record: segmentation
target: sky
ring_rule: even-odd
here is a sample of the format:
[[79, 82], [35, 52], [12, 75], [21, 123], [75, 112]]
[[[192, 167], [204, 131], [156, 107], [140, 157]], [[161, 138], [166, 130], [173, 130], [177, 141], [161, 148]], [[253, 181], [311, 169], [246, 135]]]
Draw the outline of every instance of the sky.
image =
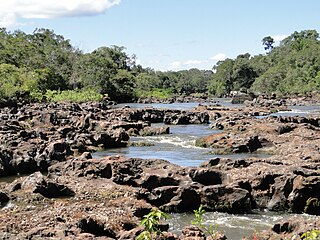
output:
[[265, 53], [261, 40], [267, 36], [271, 36], [278, 42], [296, 31], [315, 29], [320, 33], [320, 0], [270, 0], [266, 1], [258, 0], [0, 0], [0, 27], [6, 27], [8, 31], [21, 30], [27, 33], [31, 33], [37, 28], [47, 28], [71, 41], [72, 45], [80, 49], [84, 52], [90, 52], [100, 47], [116, 45], [126, 47], [125, 52], [130, 56], [135, 53], [137, 63], [143, 66], [163, 71], [195, 68], [202, 69], [212, 69], [217, 61], [235, 57], [240, 54], [247, 53], [253, 55]]

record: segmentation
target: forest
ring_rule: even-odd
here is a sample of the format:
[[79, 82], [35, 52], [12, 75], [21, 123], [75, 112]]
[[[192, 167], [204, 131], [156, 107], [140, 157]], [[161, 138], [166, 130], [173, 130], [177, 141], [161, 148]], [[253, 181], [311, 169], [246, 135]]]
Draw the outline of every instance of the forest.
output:
[[64, 101], [98, 101], [105, 98], [118, 102], [130, 102], [151, 96], [161, 98], [194, 94], [199, 96], [204, 95], [221, 97], [226, 96], [232, 91], [243, 91], [258, 94], [269, 94], [276, 93], [282, 95], [305, 94], [320, 91], [320, 44], [319, 33], [314, 30], [306, 30], [293, 33], [275, 46], [274, 38], [267, 36], [261, 40], [261, 48], [266, 50], [264, 54], [252, 56], [248, 53], [240, 54], [234, 59], [227, 59], [220, 61], [210, 70], [203, 70], [195, 69], [176, 71], [158, 71], [136, 64], [135, 55], [129, 56], [125, 51], [125, 47], [119, 46], [103, 46], [89, 53], [85, 53], [71, 44], [69, 40], [49, 29], [36, 29], [31, 35], [20, 31], [11, 32], [4, 28], [0, 28], [0, 106], [6, 106], [20, 101], [29, 102], [36, 102], [47, 101], [51, 102]]

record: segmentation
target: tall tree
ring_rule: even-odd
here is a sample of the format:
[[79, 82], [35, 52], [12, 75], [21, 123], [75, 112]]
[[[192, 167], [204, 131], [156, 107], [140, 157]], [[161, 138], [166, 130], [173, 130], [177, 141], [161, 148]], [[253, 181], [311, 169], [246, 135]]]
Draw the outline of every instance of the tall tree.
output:
[[264, 44], [264, 49], [268, 51], [271, 51], [273, 48], [273, 44], [275, 43], [273, 38], [271, 36], [267, 36], [263, 38], [262, 41], [263, 46]]

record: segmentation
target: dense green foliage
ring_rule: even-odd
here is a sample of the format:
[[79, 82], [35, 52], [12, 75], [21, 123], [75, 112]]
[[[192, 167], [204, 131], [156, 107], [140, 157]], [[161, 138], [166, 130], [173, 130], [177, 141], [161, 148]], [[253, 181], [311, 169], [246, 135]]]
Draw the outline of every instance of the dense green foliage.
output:
[[31, 34], [26, 34], [20, 31], [8, 32], [4, 29], [0, 29], [0, 97], [1, 101], [12, 101], [23, 94], [23, 100], [36, 101], [46, 100], [53, 101], [58, 101], [62, 100], [75, 101], [100, 100], [102, 95], [108, 96], [119, 101], [131, 101], [134, 97], [134, 91], [135, 77], [131, 67], [134, 65], [134, 58], [129, 56], [124, 52], [124, 48], [115, 46], [109, 47], [102, 47], [90, 53], [85, 54], [72, 46], [68, 40], [48, 29], [37, 29]]
[[262, 45], [267, 53], [253, 56], [248, 53], [241, 54], [234, 59], [227, 59], [220, 61], [213, 67], [213, 71], [196, 69], [162, 72], [140, 66], [135, 63], [135, 56], [127, 56], [124, 47], [113, 46], [109, 47], [101, 47], [89, 53], [84, 53], [71, 45], [70, 41], [48, 29], [36, 29], [31, 35], [20, 31], [10, 32], [3, 28], [0, 31], [0, 103], [10, 103], [18, 101], [78, 101], [99, 100], [103, 96], [118, 102], [128, 102], [142, 97], [150, 97], [167, 98], [176, 95], [207, 94], [218, 96], [228, 95], [232, 91], [243, 90], [269, 94], [275, 92], [286, 94], [307, 93], [320, 90], [320, 45], [319, 34], [314, 30], [295, 32], [280, 42], [279, 46], [274, 46], [275, 42], [272, 37], [268, 36], [262, 39]]
[[218, 63], [215, 67], [215, 73], [212, 81], [209, 87], [210, 92], [217, 95], [226, 94], [232, 90], [248, 89], [251, 91], [261, 93], [271, 93], [276, 92], [284, 94], [288, 94], [305, 93], [320, 90], [320, 47], [319, 34], [314, 30], [305, 30], [307, 31], [295, 32], [280, 42], [280, 46], [274, 47], [274, 40], [270, 37], [266, 37], [261, 41], [268, 53], [264, 55], [251, 56], [248, 54], [239, 55], [235, 60], [229, 59]]

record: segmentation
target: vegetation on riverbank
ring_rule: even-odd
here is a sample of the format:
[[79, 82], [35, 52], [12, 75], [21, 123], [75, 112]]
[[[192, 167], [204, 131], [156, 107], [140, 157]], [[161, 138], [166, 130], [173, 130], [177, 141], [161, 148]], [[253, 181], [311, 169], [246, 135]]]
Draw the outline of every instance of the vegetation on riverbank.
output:
[[272, 37], [266, 37], [261, 41], [268, 53], [252, 56], [248, 53], [241, 54], [234, 59], [226, 59], [217, 63], [212, 70], [202, 70], [194, 69], [178, 71], [158, 71], [148, 68], [144, 68], [136, 63], [134, 55], [130, 56], [126, 53], [124, 47], [115, 46], [107, 47], [103, 46], [89, 53], [85, 53], [71, 45], [70, 41], [48, 29], [36, 29], [31, 35], [20, 31], [9, 32], [3, 27], [0, 31], [0, 105], [7, 105], [20, 101], [81, 101], [98, 100], [105, 96], [118, 102], [127, 102], [146, 97], [168, 98], [177, 95], [204, 94], [219, 96], [227, 95], [232, 91], [244, 90], [259, 93], [304, 94], [320, 90], [320, 45], [319, 34], [314, 30], [295, 32], [280, 42], [279, 46], [274, 46], [274, 41]]

